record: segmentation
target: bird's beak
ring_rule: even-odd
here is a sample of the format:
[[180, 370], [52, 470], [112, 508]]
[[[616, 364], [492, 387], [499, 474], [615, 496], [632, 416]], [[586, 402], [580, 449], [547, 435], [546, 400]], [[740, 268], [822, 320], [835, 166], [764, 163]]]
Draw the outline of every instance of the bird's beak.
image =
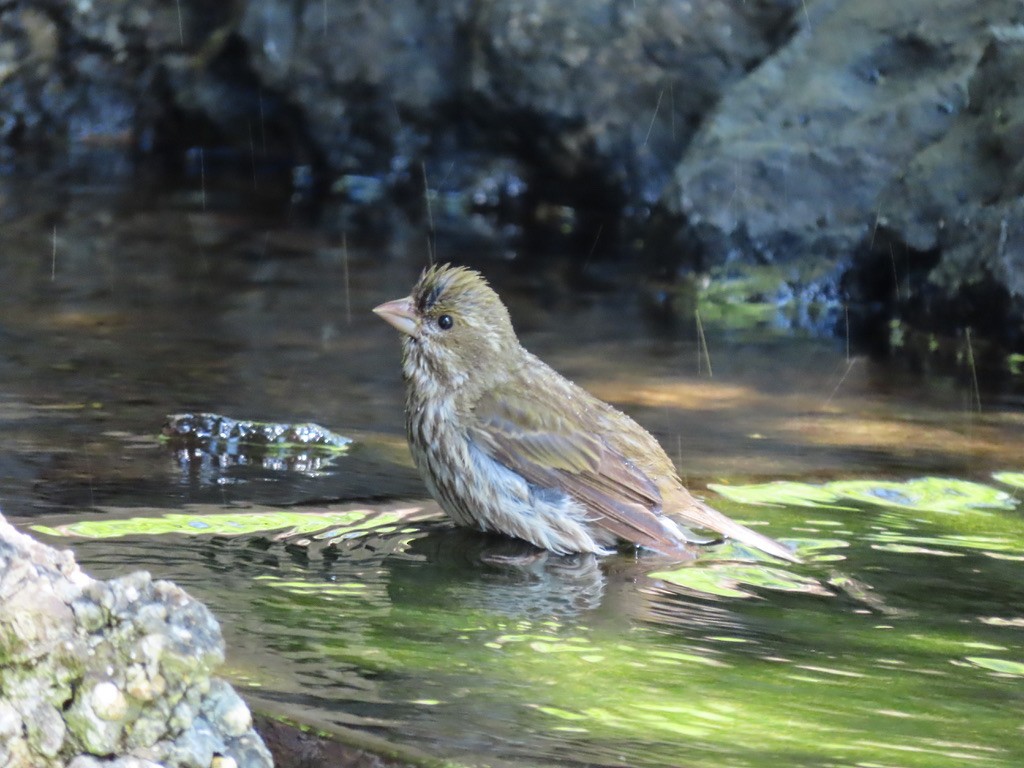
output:
[[419, 334], [419, 321], [413, 303], [412, 297], [407, 297], [384, 303], [376, 307], [372, 311], [401, 332], [416, 338]]

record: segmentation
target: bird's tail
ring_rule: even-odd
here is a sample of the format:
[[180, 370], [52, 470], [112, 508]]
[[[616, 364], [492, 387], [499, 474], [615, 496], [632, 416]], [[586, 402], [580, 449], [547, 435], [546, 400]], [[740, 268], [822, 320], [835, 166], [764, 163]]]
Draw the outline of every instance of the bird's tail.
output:
[[680, 499], [682, 508], [672, 510], [688, 523], [697, 527], [709, 529], [778, 558], [794, 563], [802, 562], [794, 552], [783, 544], [771, 538], [744, 526], [731, 519], [702, 501], [693, 497], [685, 491], [685, 499]]

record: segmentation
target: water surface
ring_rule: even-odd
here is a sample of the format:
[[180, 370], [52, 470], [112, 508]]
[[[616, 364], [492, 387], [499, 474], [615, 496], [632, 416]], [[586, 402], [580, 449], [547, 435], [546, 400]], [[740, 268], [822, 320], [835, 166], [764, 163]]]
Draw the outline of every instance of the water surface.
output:
[[[584, 282], [559, 259], [510, 260], [507, 246], [438, 240], [441, 255], [482, 267], [507, 300], [524, 344], [583, 385], [627, 410], [659, 437], [689, 483], [724, 511], [798, 547], [808, 562], [795, 568], [722, 546], [683, 568], [651, 558], [556, 557], [524, 551], [507, 541], [452, 529], [424, 495], [404, 449], [397, 334], [368, 311], [379, 302], [404, 295], [424, 263], [430, 233], [396, 213], [372, 236], [347, 227], [344, 219], [209, 193], [149, 191], [136, 185], [34, 187], [8, 186], [0, 262], [0, 420], [7, 440], [0, 456], [0, 505], [20, 527], [44, 526], [95, 575], [107, 577], [142, 567], [179, 583], [210, 605], [225, 626], [231, 678], [257, 707], [330, 730], [348, 727], [473, 765], [742, 766], [1017, 766], [1024, 760], [1024, 526], [1019, 475], [1024, 469], [1024, 411], [1020, 381], [973, 384], [969, 376], [923, 373], [849, 353], [843, 342], [791, 333], [770, 317], [760, 324], [706, 323], [707, 355], [690, 316], [670, 318], [633, 277], [597, 264]], [[325, 463], [237, 462], [179, 452], [157, 440], [167, 414], [201, 410], [263, 421], [314, 422], [355, 439], [352, 450]]]

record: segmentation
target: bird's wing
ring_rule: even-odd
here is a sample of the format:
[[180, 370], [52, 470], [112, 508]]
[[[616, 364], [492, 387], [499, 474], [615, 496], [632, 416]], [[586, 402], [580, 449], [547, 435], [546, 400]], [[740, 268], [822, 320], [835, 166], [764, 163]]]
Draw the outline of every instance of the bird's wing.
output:
[[662, 497], [653, 480], [598, 436], [575, 427], [561, 412], [561, 408], [572, 408], [572, 403], [553, 403], [533, 395], [525, 389], [504, 389], [484, 395], [474, 406], [470, 436], [485, 453], [536, 486], [561, 490], [578, 501], [591, 513], [594, 523], [619, 538], [663, 551], [674, 552], [680, 549], [680, 541], [661, 520]]

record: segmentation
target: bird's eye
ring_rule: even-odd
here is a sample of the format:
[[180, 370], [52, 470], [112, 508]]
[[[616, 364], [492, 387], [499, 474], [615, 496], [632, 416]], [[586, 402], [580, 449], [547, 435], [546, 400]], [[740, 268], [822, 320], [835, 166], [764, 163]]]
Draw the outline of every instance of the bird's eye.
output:
[[441, 314], [437, 319], [437, 323], [438, 327], [442, 330], [447, 330], [451, 329], [454, 323], [452, 316], [448, 314]]

